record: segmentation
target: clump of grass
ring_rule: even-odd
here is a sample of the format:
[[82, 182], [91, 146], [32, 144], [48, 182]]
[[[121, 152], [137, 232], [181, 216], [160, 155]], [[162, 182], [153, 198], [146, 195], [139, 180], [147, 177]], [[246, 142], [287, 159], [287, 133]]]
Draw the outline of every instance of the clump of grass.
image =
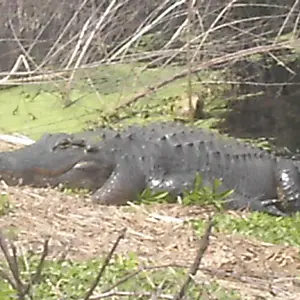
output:
[[246, 218], [240, 218], [227, 214], [219, 215], [216, 219], [216, 229], [220, 232], [236, 233], [237, 232], [246, 236], [256, 237], [257, 239], [276, 244], [283, 244], [300, 247], [300, 238], [299, 234], [300, 228], [300, 214], [298, 213], [290, 217], [276, 217], [266, 214], [257, 212], [253, 212], [248, 214]]
[[188, 205], [208, 205], [210, 204], [215, 206], [219, 211], [222, 210], [224, 202], [233, 192], [233, 190], [228, 190], [220, 192], [219, 189], [222, 183], [219, 179], [215, 179], [212, 186], [213, 187], [205, 186], [203, 182], [203, 178], [200, 174], [196, 174], [195, 182], [193, 190], [184, 192], [183, 204]]
[[[206, 186], [204, 184], [202, 176], [200, 174], [196, 174], [195, 179], [194, 186], [192, 190], [184, 190], [181, 201], [183, 205], [212, 205], [219, 210], [222, 210], [222, 207], [225, 200], [232, 194], [233, 190], [228, 190], [220, 192], [219, 189], [222, 184], [220, 180], [214, 180], [212, 187]], [[139, 202], [147, 204], [155, 202], [156, 203], [166, 203], [175, 202], [176, 200], [171, 194], [165, 191], [157, 192], [153, 192], [149, 189], [145, 189], [143, 193], [139, 196]]]
[[[62, 262], [52, 261], [47, 261], [43, 269], [43, 274], [38, 285], [35, 286], [32, 292], [32, 299], [82, 299], [91, 285], [103, 262], [103, 259], [95, 259], [81, 262], [67, 261]], [[159, 289], [162, 294], [171, 295], [175, 293], [185, 277], [186, 272], [183, 268], [169, 267], [150, 270], [146, 269], [117, 287], [116, 291], [128, 292], [128, 296], [121, 299], [132, 299], [142, 291], [152, 293]], [[96, 291], [98, 293], [105, 291], [112, 285], [129, 275], [135, 273], [139, 264], [137, 257], [131, 254], [131, 257], [117, 256], [114, 257], [101, 280]], [[221, 299], [239, 299], [239, 295], [237, 291], [233, 290], [226, 290], [214, 281], [202, 287], [208, 294]], [[0, 298], [4, 300], [10, 299], [16, 296], [16, 292], [4, 281], [0, 281]], [[26, 269], [23, 263], [22, 268], [22, 277], [29, 279], [38, 263], [38, 256], [33, 256], [30, 260], [30, 269]], [[188, 292], [187, 296], [191, 299], [195, 299], [199, 292], [199, 287], [191, 287]]]
[[3, 216], [7, 214], [13, 209], [12, 205], [9, 200], [9, 198], [7, 194], [0, 194], [0, 216]]
[[[203, 255], [209, 245], [209, 238], [213, 224], [211, 220], [206, 227], [206, 231], [200, 241], [200, 245], [192, 265], [187, 274], [185, 267], [166, 265], [157, 267], [153, 266], [145, 267], [141, 266], [135, 254], [131, 253], [125, 257], [114, 253], [120, 240], [125, 237], [126, 229], [123, 229], [107, 256], [102, 259], [94, 259], [83, 262], [79, 262], [63, 260], [45, 260], [48, 254], [49, 240], [45, 241], [41, 257], [27, 254], [18, 257], [16, 246], [12, 243], [6, 243], [4, 236], [0, 232], [0, 246], [9, 268], [5, 268], [5, 263], [0, 261], [0, 275], [4, 280], [0, 282], [0, 293], [1, 299], [10, 299], [14, 297], [25, 300], [27, 296], [31, 299], [88, 299], [95, 294], [113, 297], [121, 294], [124, 299], [148, 299], [157, 292], [168, 299], [175, 295], [174, 299], [180, 299], [184, 296], [191, 299], [199, 299], [199, 290], [212, 296], [218, 295], [218, 299], [239, 299], [238, 294], [233, 290], [224, 289], [213, 281], [212, 284], [192, 283], [190, 275], [195, 275], [199, 267]], [[10, 247], [14, 256], [8, 255]]]
[[[218, 213], [215, 215], [215, 230], [219, 232], [230, 233], [236, 233], [247, 236], [256, 238], [262, 241], [278, 244], [284, 244], [294, 246], [300, 246], [300, 238], [299, 234], [300, 230], [300, 213], [297, 213], [289, 217], [276, 217], [260, 212], [249, 212], [243, 218], [236, 215], [229, 214], [223, 207], [224, 201], [230, 196], [233, 191], [229, 190], [222, 192], [217, 191], [222, 183], [218, 180], [215, 180], [212, 187], [203, 186], [203, 181], [201, 176], [197, 174], [195, 181], [195, 185], [192, 191], [186, 191], [182, 200], [182, 205], [190, 205], [213, 206]], [[153, 194], [147, 189], [142, 195], [142, 203], [154, 203], [152, 202], [167, 203], [175, 200], [167, 193], [163, 192]], [[199, 216], [199, 219], [192, 221], [198, 233], [202, 233], [205, 220]]]

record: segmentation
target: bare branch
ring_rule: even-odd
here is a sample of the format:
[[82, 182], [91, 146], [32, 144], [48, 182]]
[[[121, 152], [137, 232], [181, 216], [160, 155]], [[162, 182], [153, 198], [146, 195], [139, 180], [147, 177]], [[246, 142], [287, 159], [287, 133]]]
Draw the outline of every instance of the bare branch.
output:
[[96, 278], [90, 288], [86, 294], [84, 298], [84, 300], [86, 300], [90, 299], [90, 298], [101, 279], [101, 278], [113, 255], [121, 239], [124, 239], [126, 231], [126, 228], [125, 228], [123, 229], [122, 229], [119, 235], [112, 248], [105, 259], [103, 264]]
[[241, 58], [260, 53], [264, 53], [276, 50], [285, 49], [291, 49], [292, 47], [290, 43], [281, 43], [276, 45], [260, 46], [238, 51], [234, 53], [231, 53], [206, 61], [191, 69], [187, 69], [176, 74], [171, 77], [164, 80], [160, 82], [154, 86], [151, 86], [139, 93], [134, 96], [135, 97], [130, 98], [116, 108], [118, 110], [122, 109], [134, 103], [140, 99], [151, 94], [156, 91], [172, 82], [173, 82], [186, 76], [190, 72], [191, 74], [208, 68], [219, 64], [235, 60], [241, 59]]
[[[116, 291], [110, 291], [112, 292], [103, 293], [93, 296], [88, 299], [92, 300], [96, 300], [108, 298], [111, 298], [115, 296], [124, 297], [129, 296], [137, 298], [148, 297], [152, 296], [152, 293], [150, 292], [134, 292]], [[174, 299], [172, 295], [169, 295], [161, 294], [157, 296], [157, 299], [165, 299], [170, 300]]]
[[0, 277], [1, 277], [9, 283], [14, 290], [17, 290], [17, 287], [15, 283], [14, 282], [4, 270], [0, 270]]
[[44, 263], [45, 260], [48, 254], [48, 246], [49, 240], [44, 241], [43, 251], [41, 256], [40, 261], [36, 269], [35, 273], [32, 277], [30, 282], [26, 284], [21, 280], [20, 275], [19, 265], [17, 251], [16, 246], [12, 243], [10, 243], [10, 247], [12, 252], [12, 255], [9, 254], [9, 247], [2, 232], [0, 230], [0, 247], [3, 253], [12, 275], [13, 279], [3, 270], [0, 270], [0, 277], [6, 280], [17, 293], [20, 300], [26, 299], [26, 295], [30, 293], [32, 286], [40, 280], [41, 275]]
[[174, 300], [182, 300], [186, 293], [193, 276], [195, 276], [199, 268], [203, 256], [209, 245], [209, 240], [214, 223], [212, 217], [210, 217], [207, 224], [204, 234], [201, 239], [197, 254], [195, 258], [193, 263], [190, 268], [186, 279], [179, 291], [174, 298]]
[[[14, 280], [13, 288], [15, 288], [19, 295], [23, 295], [23, 286], [24, 286], [19, 276], [18, 264], [16, 254], [16, 248], [11, 244], [13, 255], [9, 255], [9, 248], [4, 236], [2, 232], [0, 230], [0, 247], [5, 257], [7, 263], [9, 267], [11, 273], [13, 277], [14, 278], [8, 281], [11, 282]], [[5, 277], [9, 278], [8, 276]]]
[[42, 274], [42, 272], [44, 265], [45, 260], [48, 255], [49, 251], [49, 239], [44, 240], [43, 249], [39, 263], [34, 274], [31, 278], [30, 282], [26, 285], [26, 287], [24, 291], [24, 294], [29, 294], [30, 291], [33, 285], [39, 282]]

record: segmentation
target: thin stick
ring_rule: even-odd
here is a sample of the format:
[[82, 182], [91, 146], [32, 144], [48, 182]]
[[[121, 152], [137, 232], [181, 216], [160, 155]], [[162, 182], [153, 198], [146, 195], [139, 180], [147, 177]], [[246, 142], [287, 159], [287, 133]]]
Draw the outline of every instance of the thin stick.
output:
[[233, 53], [229, 53], [219, 57], [201, 63], [196, 67], [189, 70], [187, 69], [178, 73], [173, 76], [166, 79], [153, 86], [151, 86], [139, 93], [134, 96], [135, 97], [130, 98], [122, 104], [117, 107], [114, 111], [122, 109], [138, 101], [138, 100], [155, 92], [159, 89], [167, 85], [172, 82], [182, 78], [186, 76], [189, 72], [192, 74], [197, 72], [219, 64], [239, 59], [255, 54], [268, 52], [276, 50], [287, 49], [291, 49], [294, 47], [289, 43], [280, 43], [282, 44], [263, 46], [259, 46], [248, 49], [238, 51]]
[[120, 241], [125, 237], [126, 229], [127, 228], [123, 228], [112, 248], [109, 253], [105, 259], [105, 260], [100, 271], [97, 276], [95, 280], [88, 291], [84, 298], [84, 300], [88, 300], [93, 293], [99, 282], [104, 272], [112, 257], [112, 256], [116, 249]]
[[211, 217], [208, 221], [207, 228], [206, 226], [205, 232], [200, 241], [200, 244], [195, 258], [193, 263], [190, 268], [186, 279], [179, 291], [174, 297], [174, 300], [182, 300], [186, 293], [193, 276], [195, 276], [199, 268], [199, 266], [203, 257], [203, 256], [209, 245], [209, 240], [211, 233], [213, 225], [213, 221]]
[[47, 239], [44, 241], [43, 250], [39, 263], [36, 269], [35, 273], [32, 277], [30, 282], [27, 284], [25, 289], [24, 292], [25, 295], [29, 293], [30, 291], [30, 290], [35, 283], [39, 282], [41, 277], [42, 271], [46, 257], [48, 256], [49, 250], [49, 239]]

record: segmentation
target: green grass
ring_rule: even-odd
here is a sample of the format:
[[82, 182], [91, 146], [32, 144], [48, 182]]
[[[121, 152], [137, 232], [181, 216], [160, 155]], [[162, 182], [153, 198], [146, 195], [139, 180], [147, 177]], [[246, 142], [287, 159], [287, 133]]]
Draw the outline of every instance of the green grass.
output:
[[[227, 197], [233, 192], [229, 190], [220, 192], [218, 189], [220, 185], [220, 181], [216, 180], [212, 187], [203, 186], [201, 176], [197, 176], [195, 182], [195, 186], [194, 190], [190, 192], [186, 192], [182, 200], [183, 205], [188, 205], [213, 206], [216, 212], [215, 223], [215, 230], [218, 232], [233, 234], [237, 233], [246, 237], [253, 237], [265, 242], [277, 244], [282, 244], [300, 247], [300, 238], [299, 234], [300, 230], [300, 213], [297, 213], [289, 217], [275, 217], [265, 213], [255, 212], [248, 213], [246, 218], [242, 218], [229, 214], [222, 206]], [[141, 195], [140, 201], [146, 204], [155, 202], [161, 203], [165, 203], [174, 201], [167, 192], [162, 192], [154, 194], [147, 190]], [[205, 220], [200, 218], [193, 221], [194, 227], [199, 234], [203, 234]]]
[[[296, 214], [291, 217], [275, 217], [262, 213], [254, 212], [247, 214], [247, 218], [240, 218], [224, 212], [216, 215], [215, 222], [216, 220], [215, 229], [217, 232], [231, 234], [238, 234], [242, 236], [255, 238], [261, 241], [277, 244], [300, 247], [300, 239], [299, 235], [300, 225], [300, 214]], [[205, 226], [205, 221], [201, 219], [193, 220], [194, 229], [195, 228], [199, 235], [202, 234]]]
[[12, 211], [13, 208], [9, 200], [9, 199], [8, 195], [1, 195], [0, 193], [0, 217], [7, 214]]
[[[215, 205], [218, 211], [215, 217], [215, 232], [244, 235], [246, 237], [254, 237], [260, 240], [276, 244], [282, 244], [300, 247], [299, 233], [300, 229], [300, 214], [285, 218], [277, 218], [261, 213], [249, 213], [244, 219], [231, 215], [221, 209], [218, 202], [229, 192], [217, 193], [208, 188], [200, 188], [200, 178], [198, 176], [195, 190], [185, 196], [183, 200], [183, 205], [195, 204], [204, 205]], [[39, 283], [32, 288], [32, 299], [82, 299], [94, 280], [103, 263], [103, 259], [95, 259], [81, 262], [68, 261], [59, 262], [55, 261], [46, 261], [42, 277]], [[179, 289], [186, 276], [186, 269], [166, 267], [168, 268], [144, 271], [118, 286], [118, 291], [129, 292], [153, 292], [160, 286], [162, 294], [174, 295]], [[138, 269], [139, 265], [138, 259], [134, 253], [130, 253], [126, 256], [115, 256], [106, 270], [95, 292], [101, 293], [120, 280]], [[189, 299], [196, 299], [200, 289], [205, 290], [205, 295], [210, 295], [216, 299], [240, 299], [240, 296], [236, 290], [226, 289], [213, 281], [200, 287], [192, 284], [189, 289], [188, 294]], [[33, 255], [30, 259], [28, 256], [20, 258], [20, 264], [22, 268], [22, 275], [25, 280], [29, 279], [35, 269], [38, 261], [37, 256]], [[163, 202], [169, 200], [166, 193], [151, 194], [148, 190], [141, 195], [141, 202], [150, 203], [154, 201]], [[16, 292], [4, 281], [0, 282], [0, 299], [10, 299], [16, 296]], [[191, 222], [200, 238], [203, 233], [206, 222], [200, 218]], [[129, 296], [122, 299], [136, 299], [136, 296]], [[148, 296], [140, 299], [150, 299]], [[214, 187], [218, 186], [217, 180]], [[203, 295], [202, 299], [206, 299]]]
[[[97, 259], [84, 262], [79, 262], [65, 261], [61, 262], [53, 261], [46, 261], [39, 284], [33, 286], [31, 293], [33, 299], [82, 299], [98, 274], [104, 260]], [[162, 294], [174, 295], [178, 290], [186, 277], [186, 270], [181, 268], [166, 267], [161, 269], [145, 270], [134, 276], [117, 287], [117, 291], [134, 292], [155, 292], [160, 286]], [[138, 259], [133, 255], [126, 257], [116, 256], [112, 259], [99, 283], [96, 292], [99, 293], [103, 292], [126, 276], [132, 274], [138, 270]], [[224, 288], [213, 281], [200, 287], [209, 294], [218, 299], [239, 299], [239, 295], [236, 291]], [[34, 256], [29, 259], [28, 257], [20, 259], [20, 265], [22, 268], [22, 276], [23, 280], [28, 280], [33, 274], [38, 262], [38, 257]], [[16, 296], [15, 291], [9, 286], [7, 282], [0, 281], [0, 299], [6, 300]], [[188, 293], [189, 299], [196, 299], [199, 294], [199, 287], [191, 283]], [[122, 297], [122, 299], [137, 299], [137, 296], [129, 296], [127, 297]], [[138, 299], [150, 299], [146, 296]]]
[[242, 234], [246, 236], [251, 236], [263, 241], [276, 244], [282, 244], [300, 247], [300, 238], [299, 234], [300, 228], [300, 214], [298, 213], [291, 217], [274, 217], [263, 213], [253, 212], [246, 218], [235, 218], [229, 215], [220, 216], [217, 220], [217, 230], [224, 232], [237, 233]]
[[[265, 213], [257, 212], [249, 212], [246, 218], [241, 218], [227, 213], [222, 207], [223, 202], [232, 191], [217, 192], [220, 182], [217, 180], [212, 188], [206, 187], [201, 187], [201, 178], [197, 177], [194, 191], [187, 193], [183, 201], [184, 204], [212, 205], [216, 208], [215, 231], [232, 234], [237, 233], [246, 237], [253, 237], [265, 242], [276, 244], [281, 244], [300, 247], [300, 238], [299, 234], [300, 230], [300, 213], [297, 213], [289, 217], [275, 217]], [[195, 228], [201, 235], [205, 224], [201, 219], [193, 222]]]

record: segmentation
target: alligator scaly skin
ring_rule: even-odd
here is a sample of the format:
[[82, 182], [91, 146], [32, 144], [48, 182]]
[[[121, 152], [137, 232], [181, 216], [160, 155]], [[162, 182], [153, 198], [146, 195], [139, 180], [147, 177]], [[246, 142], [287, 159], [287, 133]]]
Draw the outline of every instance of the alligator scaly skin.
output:
[[300, 210], [299, 181], [299, 163], [288, 159], [278, 158], [267, 152], [232, 139], [223, 138], [217, 134], [194, 127], [187, 126], [169, 121], [168, 123], [154, 123], [144, 127], [135, 125], [118, 132], [113, 130], [99, 129], [93, 132], [88, 132], [71, 135], [65, 134], [59, 134], [47, 135], [35, 144], [16, 151], [0, 154], [0, 176], [10, 184], [18, 183], [39, 186], [49, 185], [54, 186], [60, 183], [70, 187], [83, 187], [94, 191], [93, 198], [97, 203], [119, 205], [134, 200], [147, 186], [155, 191], [167, 190], [174, 195], [180, 195], [186, 189], [192, 189], [196, 174], [201, 173], [205, 185], [212, 185], [215, 179], [222, 179], [220, 190], [234, 189], [235, 191], [227, 202], [227, 208], [238, 209], [248, 208], [276, 215], [285, 215]]
[[[137, 189], [139, 193], [143, 188], [148, 187], [154, 190], [167, 190], [173, 194], [181, 194], [184, 189], [192, 189], [196, 173], [202, 173], [205, 185], [211, 185], [215, 177], [224, 180], [220, 190], [235, 189], [232, 200], [228, 202], [228, 208], [237, 209], [243, 208], [248, 206], [252, 209], [266, 212], [277, 215], [284, 215], [283, 211], [289, 213], [294, 211], [297, 203], [299, 185], [296, 181], [298, 177], [298, 172], [291, 160], [279, 159], [262, 150], [232, 139], [225, 139], [216, 134], [197, 128], [189, 127], [176, 123], [154, 123], [145, 128], [138, 126], [133, 126], [122, 132], [116, 134], [112, 132], [106, 139], [100, 152], [106, 153], [105, 147], [112, 149], [116, 153], [115, 160], [120, 161], [105, 185], [94, 194], [94, 199], [100, 203], [113, 204], [122, 204], [128, 200], [134, 198]], [[286, 198], [285, 202], [278, 201], [278, 188], [282, 188]], [[280, 176], [286, 171], [293, 172], [281, 182]]]

